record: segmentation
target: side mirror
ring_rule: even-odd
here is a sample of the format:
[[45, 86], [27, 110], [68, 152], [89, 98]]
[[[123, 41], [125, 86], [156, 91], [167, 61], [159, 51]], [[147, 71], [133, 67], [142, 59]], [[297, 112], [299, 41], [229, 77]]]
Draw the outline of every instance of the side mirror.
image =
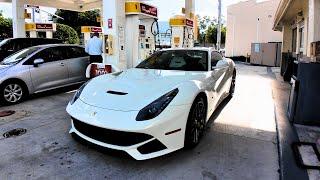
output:
[[44, 59], [35, 59], [33, 63], [34, 67], [38, 67], [39, 65], [44, 63]]

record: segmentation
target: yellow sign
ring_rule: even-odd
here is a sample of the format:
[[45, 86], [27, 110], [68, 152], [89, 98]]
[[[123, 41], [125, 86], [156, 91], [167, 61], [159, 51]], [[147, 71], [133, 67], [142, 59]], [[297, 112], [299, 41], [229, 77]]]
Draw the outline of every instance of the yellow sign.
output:
[[24, 13], [24, 18], [27, 19], [31, 19], [31, 13]]
[[125, 5], [125, 10], [126, 14], [141, 14], [149, 16], [156, 18], [158, 17], [158, 9], [155, 7], [142, 2], [137, 2], [131, 1], [133, 2], [126, 2]]
[[26, 23], [25, 26], [26, 31], [35, 31], [36, 29], [36, 24], [34, 23]]
[[171, 18], [169, 22], [170, 26], [185, 26], [186, 24], [186, 22], [184, 18]]
[[91, 26], [81, 26], [81, 33], [90, 33], [91, 31]]
[[179, 44], [180, 42], [180, 37], [174, 37], [174, 44]]
[[125, 5], [125, 12], [128, 13], [141, 13], [140, 2], [126, 2]]

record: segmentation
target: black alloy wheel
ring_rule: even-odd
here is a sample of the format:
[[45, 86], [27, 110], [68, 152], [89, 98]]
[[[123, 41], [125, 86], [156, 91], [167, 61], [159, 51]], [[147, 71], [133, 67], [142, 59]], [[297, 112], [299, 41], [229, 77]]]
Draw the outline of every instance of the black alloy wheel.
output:
[[186, 130], [185, 135], [185, 147], [188, 148], [192, 148], [198, 145], [205, 131], [206, 127], [206, 122], [207, 106], [205, 102], [204, 97], [197, 97], [193, 104], [188, 118]]

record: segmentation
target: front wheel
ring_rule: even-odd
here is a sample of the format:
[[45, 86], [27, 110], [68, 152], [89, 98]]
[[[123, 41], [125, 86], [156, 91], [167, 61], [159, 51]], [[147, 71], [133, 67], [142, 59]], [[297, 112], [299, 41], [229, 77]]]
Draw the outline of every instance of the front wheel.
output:
[[2, 85], [0, 89], [1, 93], [1, 95], [0, 100], [4, 102], [6, 105], [10, 105], [18, 103], [22, 101], [26, 95], [26, 91], [24, 87], [21, 83], [15, 82], [7, 82]]
[[204, 133], [206, 125], [206, 121], [207, 105], [206, 105], [204, 97], [198, 97], [194, 102], [191, 108], [188, 119], [186, 128], [185, 137], [185, 148], [192, 148], [198, 145]]

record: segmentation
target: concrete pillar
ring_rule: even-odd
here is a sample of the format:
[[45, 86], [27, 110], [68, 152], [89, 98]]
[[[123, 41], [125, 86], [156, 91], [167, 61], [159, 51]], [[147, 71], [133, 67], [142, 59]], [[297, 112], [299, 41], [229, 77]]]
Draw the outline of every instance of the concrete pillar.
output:
[[127, 68], [126, 54], [125, 35], [125, 0], [103, 0], [102, 10], [103, 12], [103, 29], [104, 35], [110, 35], [113, 37], [111, 43], [113, 47], [113, 52], [112, 54], [108, 54], [104, 53], [103, 58], [104, 56], [104, 63], [112, 64], [119, 68], [119, 69], [123, 70]]
[[21, 38], [26, 37], [25, 26], [24, 9], [24, 1], [20, 0], [12, 0], [12, 14], [13, 20], [12, 18], [13, 24], [13, 37], [16, 38]]
[[294, 51], [296, 50], [292, 50], [292, 30], [290, 25], [288, 24], [284, 24], [282, 30], [282, 36], [283, 34], [282, 40], [283, 44], [282, 45], [282, 52], [285, 53]]
[[195, 0], [185, 0], [185, 13], [187, 18], [193, 19], [195, 17], [193, 17], [189, 16], [192, 14], [194, 16], [195, 10]]
[[139, 16], [137, 15], [130, 15], [126, 17], [126, 43], [127, 49], [126, 53], [127, 63], [127, 67], [130, 68], [135, 67], [133, 66], [138, 65], [133, 61], [138, 61], [139, 59], [139, 51], [141, 44], [139, 44], [139, 27], [140, 23]]
[[320, 1], [318, 0], [309, 0], [309, 13], [308, 32], [308, 44], [306, 44], [307, 48], [307, 54], [310, 58], [310, 43], [320, 41], [320, 25], [319, 27], [320, 21], [320, 15], [319, 17], [320, 11]]

